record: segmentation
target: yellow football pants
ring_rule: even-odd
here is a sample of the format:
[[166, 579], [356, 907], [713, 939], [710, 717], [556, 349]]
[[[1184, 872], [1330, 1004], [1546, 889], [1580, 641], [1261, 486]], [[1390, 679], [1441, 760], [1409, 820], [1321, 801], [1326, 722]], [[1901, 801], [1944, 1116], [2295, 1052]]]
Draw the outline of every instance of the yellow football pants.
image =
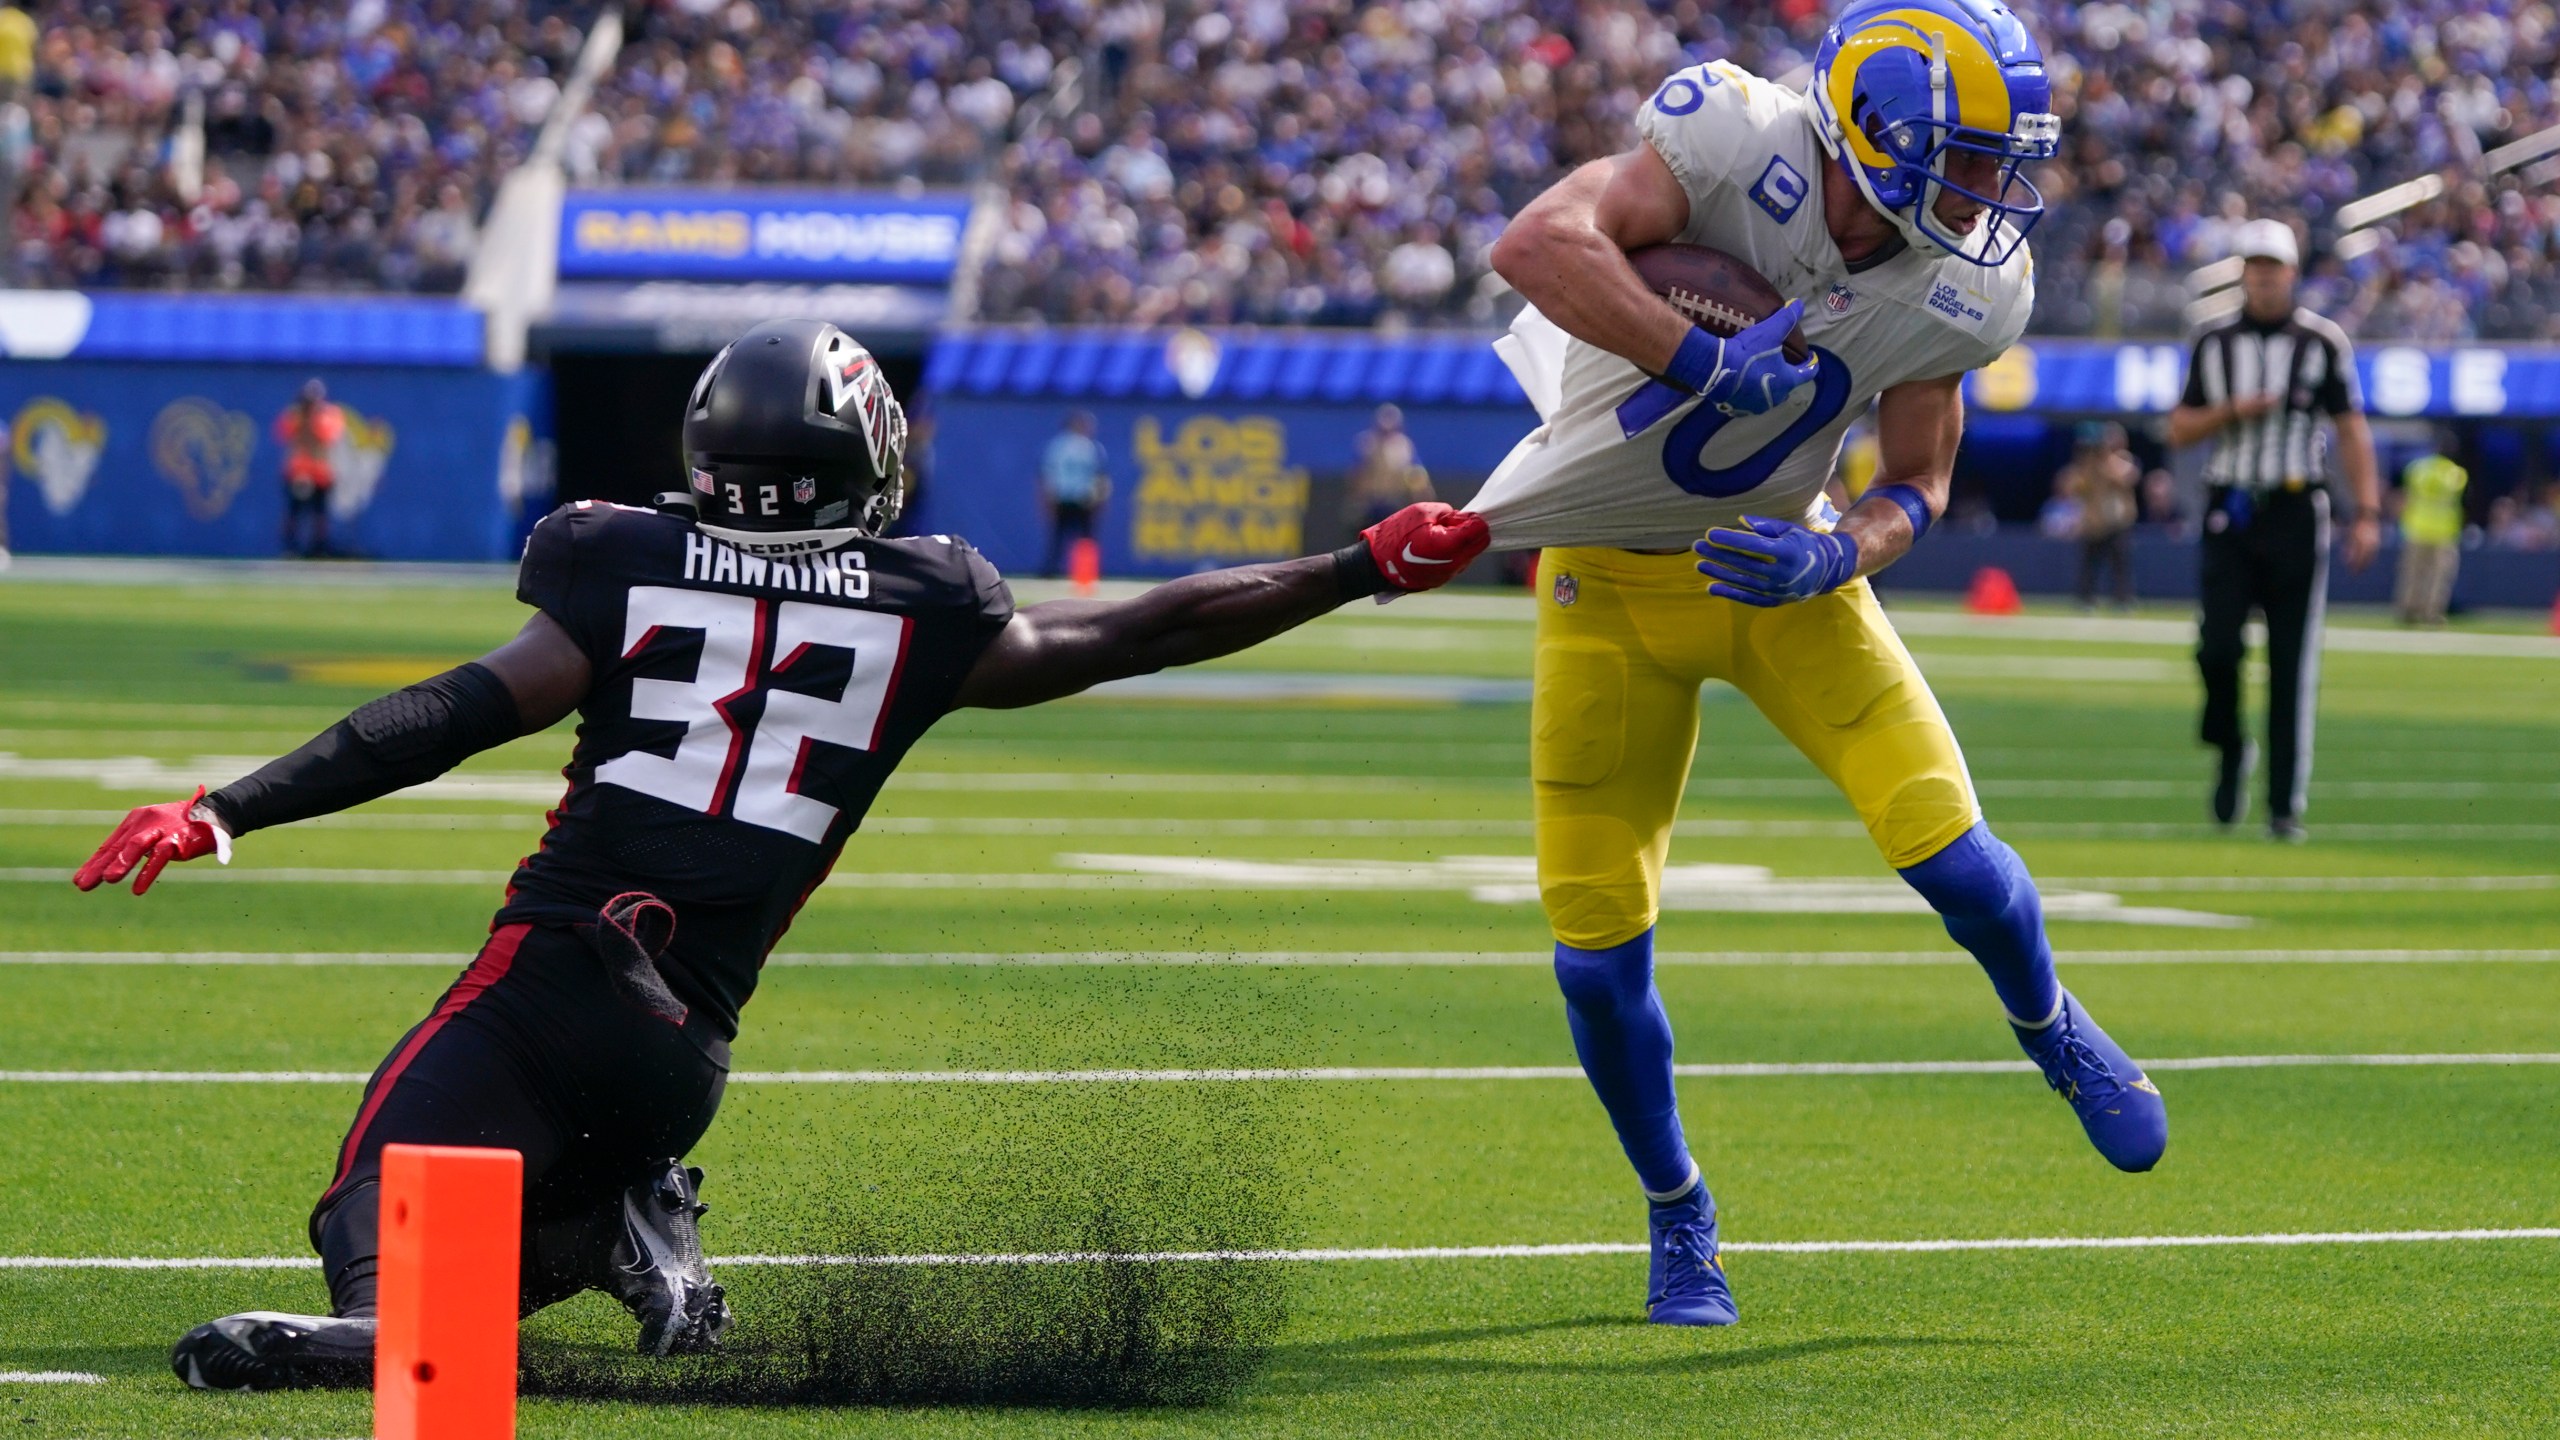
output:
[[1848, 796], [1889, 865], [1901, 869], [1937, 853], [1979, 821], [1979, 807], [1957, 743], [1931, 692], [1863, 580], [1804, 602], [1762, 609], [1713, 597], [1690, 554], [1650, 555], [1605, 548], [1556, 548], [1542, 552], [1538, 581], [1531, 756], [1539, 879], [1543, 901], [1556, 939], [1579, 948], [1607, 948], [1631, 939], [1656, 923], [1663, 865], [1697, 745], [1700, 686], [1711, 678], [1731, 682]]

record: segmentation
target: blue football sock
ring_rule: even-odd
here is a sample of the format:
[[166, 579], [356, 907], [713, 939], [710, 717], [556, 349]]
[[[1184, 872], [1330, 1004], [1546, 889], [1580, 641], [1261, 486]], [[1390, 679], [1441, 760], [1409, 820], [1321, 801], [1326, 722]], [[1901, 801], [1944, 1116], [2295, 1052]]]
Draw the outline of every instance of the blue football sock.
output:
[[1898, 873], [1939, 912], [1950, 935], [1979, 961], [2012, 1021], [2031, 1030], [2051, 1022], [2062, 998], [2042, 920], [2040, 896], [2020, 857], [1982, 823], [1978, 824], [1934, 855]]
[[1685, 1144], [1674, 1087], [1672, 1030], [1653, 981], [1653, 932], [1649, 929], [1633, 939], [1607, 949], [1585, 950], [1558, 942], [1554, 962], [1578, 1056], [1648, 1196], [1662, 1201], [1687, 1190], [1696, 1172]]

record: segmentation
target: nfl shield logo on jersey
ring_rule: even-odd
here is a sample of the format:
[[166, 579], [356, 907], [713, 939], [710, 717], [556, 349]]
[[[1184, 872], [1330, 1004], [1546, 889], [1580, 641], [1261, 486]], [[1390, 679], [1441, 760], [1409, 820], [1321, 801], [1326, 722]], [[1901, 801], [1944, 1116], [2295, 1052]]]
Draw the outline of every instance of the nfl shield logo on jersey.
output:
[[1824, 300], [1825, 307], [1832, 315], [1845, 314], [1851, 307], [1856, 297], [1856, 292], [1844, 284], [1836, 284], [1831, 287]]
[[795, 480], [793, 486], [793, 497], [796, 502], [804, 505], [814, 503], [816, 492], [816, 485], [813, 477], [802, 477]]
[[1555, 603], [1560, 607], [1571, 607], [1578, 599], [1578, 581], [1572, 573], [1559, 573], [1553, 583], [1553, 595]]

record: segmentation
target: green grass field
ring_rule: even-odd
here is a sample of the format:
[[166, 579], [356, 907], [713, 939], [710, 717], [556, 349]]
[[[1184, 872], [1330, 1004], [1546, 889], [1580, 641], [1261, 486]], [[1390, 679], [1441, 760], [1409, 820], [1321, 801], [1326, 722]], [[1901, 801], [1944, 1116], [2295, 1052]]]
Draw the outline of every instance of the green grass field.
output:
[[[1896, 612], [1965, 741], [1990, 817], [2043, 879], [2067, 982], [2146, 1061], [2332, 1056], [2326, 1063], [2160, 1068], [2174, 1141], [2154, 1174], [2111, 1172], [2035, 1076], [2000, 1070], [1807, 1072], [1806, 1063], [2015, 1060], [1988, 987], [1927, 914], [1907, 909], [1845, 804], [1733, 693], [1713, 690], [1674, 863], [1662, 982], [1686, 1063], [1779, 1068], [1683, 1080], [1690, 1135], [1719, 1199], [1744, 1324], [1712, 1333], [1643, 1327], [1641, 1254], [1310, 1260], [1273, 1265], [1287, 1317], [1251, 1379], [1216, 1404], [1113, 1410], [1009, 1406], [770, 1408], [527, 1399], [528, 1436], [941, 1434], [2510, 1435], [2560, 1433], [2560, 733], [2560, 642], [2494, 623], [2419, 641], [2343, 616], [2328, 655], [2310, 846], [2207, 827], [2181, 616], [1981, 622], [1913, 605]], [[1133, 1135], [1182, 1134], [1132, 1162], [1269, 1203], [1262, 1231], [1290, 1249], [1541, 1246], [1641, 1240], [1642, 1203], [1573, 1059], [1527, 879], [1526, 601], [1435, 597], [1350, 611], [1192, 677], [1016, 714], [959, 714], [921, 746], [789, 937], [747, 1015], [727, 1107], [703, 1146], [715, 1254], [792, 1253], [848, 1216], [893, 1245], [940, 1253], [1051, 1233], [1021, 1213], [1117, 1183]], [[467, 958], [566, 758], [566, 729], [486, 754], [450, 780], [327, 822], [250, 837], [232, 868], [182, 866], [148, 897], [74, 893], [66, 877], [124, 809], [229, 779], [372, 695], [494, 645], [521, 619], [503, 584], [111, 574], [0, 587], [0, 1423], [26, 1435], [344, 1437], [370, 1429], [362, 1393], [203, 1396], [170, 1377], [168, 1342], [213, 1314], [325, 1303], [311, 1269], [76, 1268], [47, 1259], [304, 1256], [303, 1221], [367, 1071]], [[1376, 1078], [996, 1085], [911, 1072], [1326, 1067], [1442, 1070]], [[1871, 1242], [2318, 1234], [2323, 1243], [1893, 1251]], [[592, 1297], [532, 1323], [535, 1336], [611, 1335], [615, 1316]], [[894, 1083], [753, 1079], [807, 1071], [900, 1072]], [[1190, 1219], [1137, 1215], [1131, 1234], [1179, 1243]], [[2540, 1231], [2385, 1243], [2377, 1233]]]

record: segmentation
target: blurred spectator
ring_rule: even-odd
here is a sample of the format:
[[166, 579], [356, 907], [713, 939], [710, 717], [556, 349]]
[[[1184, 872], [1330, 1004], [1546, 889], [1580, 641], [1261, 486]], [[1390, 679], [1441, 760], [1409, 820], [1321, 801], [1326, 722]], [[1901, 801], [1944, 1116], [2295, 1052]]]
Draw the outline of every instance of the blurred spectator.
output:
[[1434, 498], [1426, 469], [1419, 463], [1414, 443], [1403, 428], [1400, 408], [1389, 403], [1375, 409], [1372, 426], [1357, 438], [1355, 460], [1343, 492], [1345, 512], [1351, 530], [1362, 530], [1381, 521], [1410, 504]]
[[35, 52], [38, 36], [36, 24], [26, 12], [14, 5], [0, 4], [0, 101], [15, 101], [24, 98], [32, 88], [35, 76]]
[[2179, 501], [2176, 478], [2167, 468], [2154, 468], [2143, 477], [2141, 488], [2143, 520], [2168, 527], [2172, 533], [2182, 536], [2186, 533], [2186, 519]]
[[2120, 609], [2131, 609], [2134, 598], [2131, 533], [2139, 514], [2140, 471], [2127, 450], [2125, 428], [2115, 423], [2093, 423], [2080, 426], [2077, 451], [2059, 478], [2058, 489], [2077, 504], [2073, 536], [2082, 547], [2076, 592], [2081, 609], [2095, 608], [2099, 571], [2111, 570], [2113, 603]]
[[1103, 468], [1106, 453], [1095, 437], [1097, 425], [1091, 412], [1075, 411], [1044, 450], [1040, 474], [1041, 496], [1050, 521], [1049, 542], [1040, 573], [1054, 579], [1074, 543], [1093, 539], [1098, 516], [1109, 495], [1109, 482]]
[[2522, 551], [2546, 551], [2560, 548], [2560, 484], [2546, 488], [2538, 498], [2520, 492], [2497, 497], [2488, 508], [2485, 527], [2486, 541], [2491, 548]]
[[[627, 9], [627, 41], [563, 152], [573, 183], [1002, 184], [998, 233], [980, 291], [981, 318], [1119, 323], [1500, 324], [1511, 301], [1484, 258], [1505, 217], [1577, 164], [1633, 145], [1632, 115], [1671, 69], [1721, 57], [1784, 83], [1800, 83], [1834, 6], [1806, 0], [1320, 0], [656, 0]], [[2479, 179], [2483, 152], [2560, 122], [2560, 19], [2547, 1], [2144, 0], [2018, 0], [2049, 54], [2065, 149], [2036, 175], [2053, 208], [2036, 237], [2040, 332], [2167, 335], [2183, 330], [2187, 272], [2224, 254], [2237, 219], [2275, 207], [2301, 212], [2311, 241], [2304, 300], [2365, 337], [2560, 338], [2560, 200], [2543, 169]], [[37, 34], [14, 49], [0, 10], [0, 87], [13, 54], [27, 53], [32, 155], [7, 239], [31, 284], [443, 289], [458, 286], [498, 180], [528, 151], [601, 5], [586, 0], [27, 0]], [[2342, 201], [2430, 173], [2446, 177], [2445, 194], [2336, 247]], [[204, 97], [203, 189], [184, 194], [162, 164], [190, 94]]]
[[1637, 0], [1536, 0], [1499, 4], [1409, 0], [1288, 6], [1265, 0], [1172, 0], [1107, 11], [1098, 105], [1057, 127], [1027, 132], [1004, 159], [1012, 204], [981, 293], [986, 318], [1173, 323], [1499, 323], [1501, 288], [1484, 259], [1506, 216], [1574, 165], [1627, 147], [1636, 109], [1670, 70], [1716, 52], [1784, 71], [1811, 54], [1821, 17], [1805, 7], [1717, 6], [1678, 0], [1659, 14]]
[[274, 436], [284, 453], [281, 476], [286, 494], [282, 544], [285, 554], [317, 559], [330, 553], [328, 498], [336, 479], [334, 452], [347, 433], [344, 412], [327, 400], [325, 382], [315, 377], [305, 382], [295, 400], [276, 418]]
[[2445, 620], [2458, 565], [2464, 518], [2462, 500], [2468, 473], [2450, 457], [2454, 448], [2450, 437], [2440, 434], [2434, 449], [2409, 463], [2402, 472], [2400, 529], [2401, 549], [2395, 585], [2395, 613], [2403, 625], [2441, 626]]

